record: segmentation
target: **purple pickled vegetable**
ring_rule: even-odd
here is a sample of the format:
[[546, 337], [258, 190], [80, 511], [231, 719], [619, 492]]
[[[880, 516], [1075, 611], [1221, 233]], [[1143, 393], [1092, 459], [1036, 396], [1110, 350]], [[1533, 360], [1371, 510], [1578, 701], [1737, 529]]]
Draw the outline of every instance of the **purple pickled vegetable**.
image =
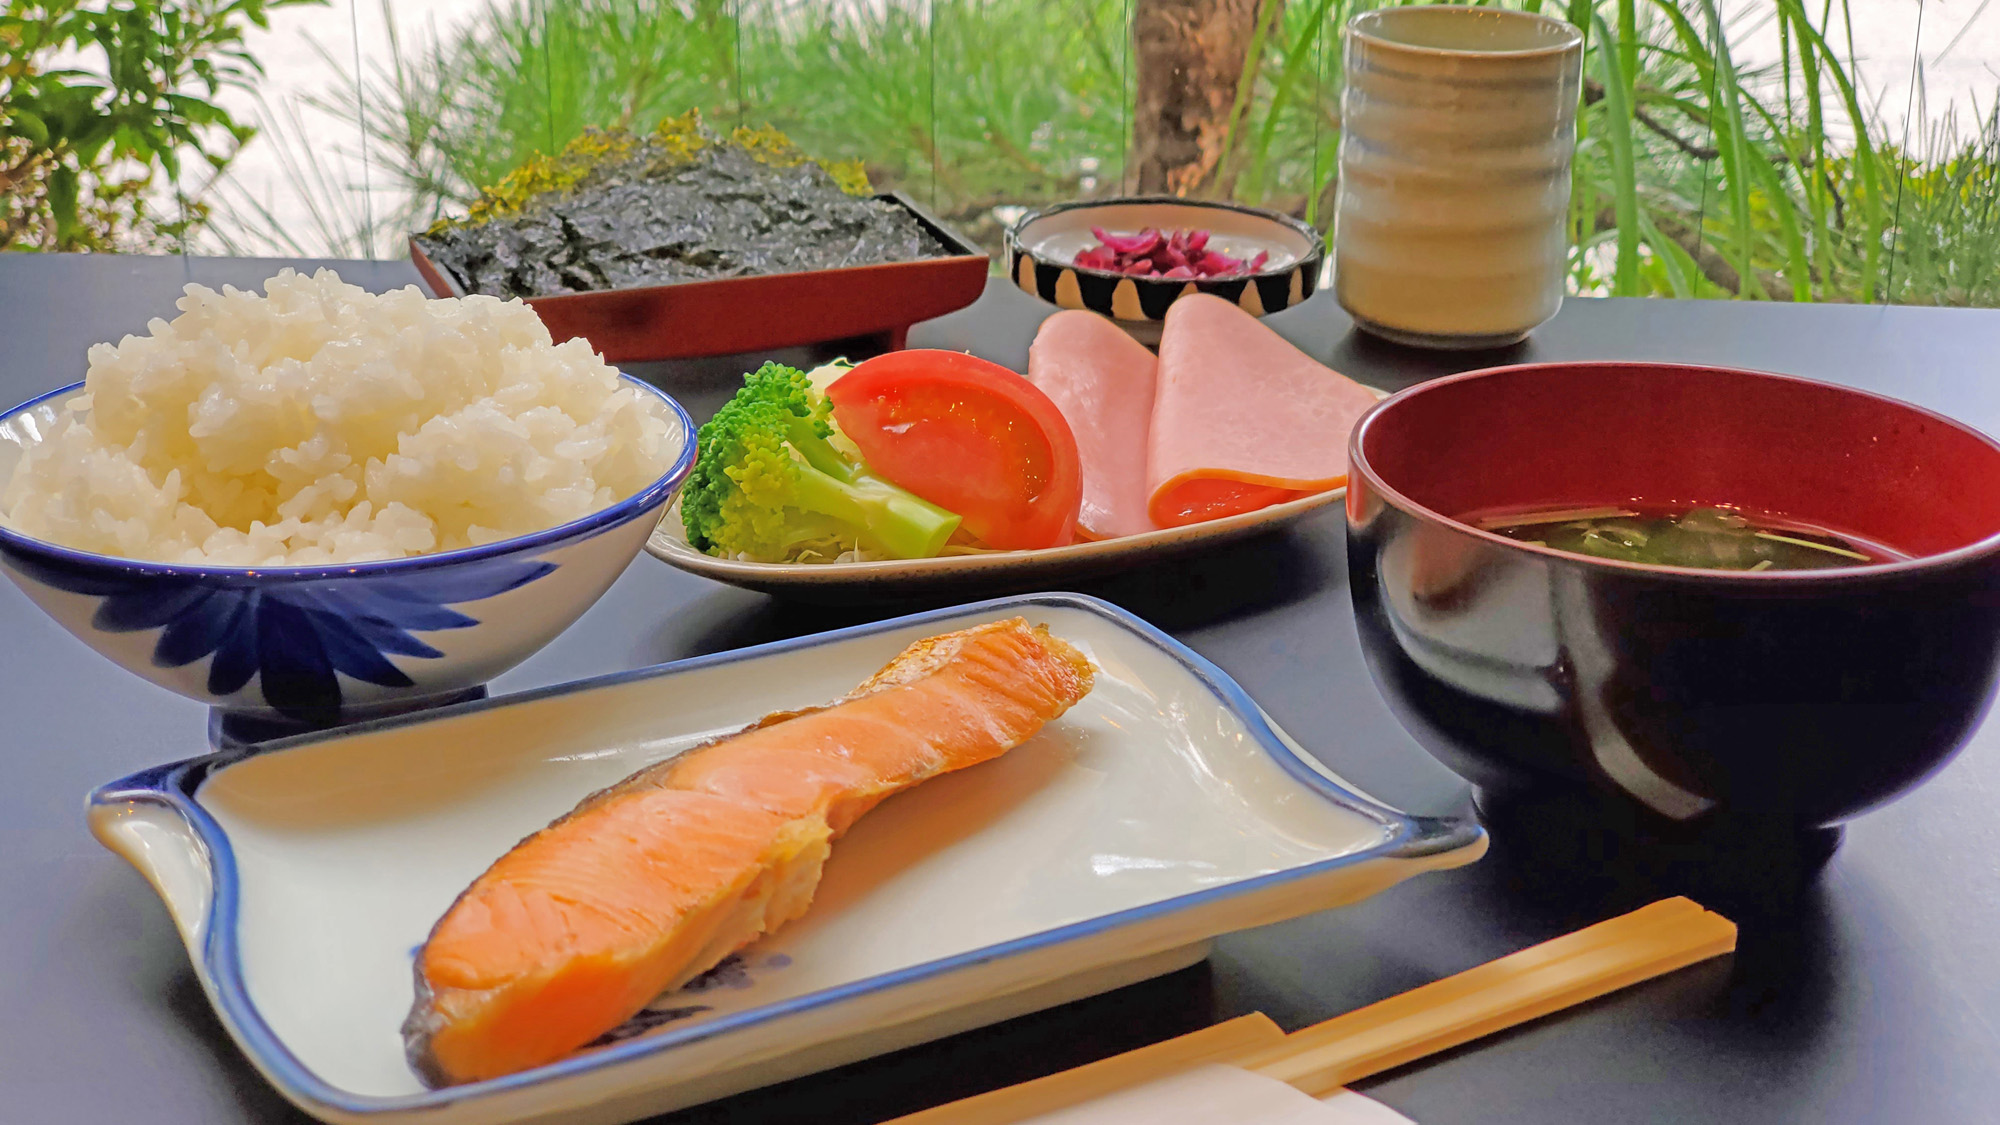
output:
[[1097, 227], [1092, 227], [1092, 232], [1102, 246], [1121, 256], [1148, 254], [1162, 242], [1160, 232], [1151, 228], [1145, 228], [1133, 235], [1113, 235]]
[[1116, 254], [1106, 247], [1100, 246], [1083, 251], [1076, 256], [1074, 264], [1081, 267], [1113, 271], [1120, 271], [1122, 266]]
[[1132, 234], [1112, 233], [1098, 227], [1090, 228], [1099, 243], [1078, 253], [1072, 261], [1079, 267], [1134, 276], [1180, 280], [1241, 276], [1261, 271], [1269, 259], [1269, 251], [1260, 251], [1247, 262], [1210, 248], [1211, 232], [1199, 228], [1163, 231], [1148, 227]]

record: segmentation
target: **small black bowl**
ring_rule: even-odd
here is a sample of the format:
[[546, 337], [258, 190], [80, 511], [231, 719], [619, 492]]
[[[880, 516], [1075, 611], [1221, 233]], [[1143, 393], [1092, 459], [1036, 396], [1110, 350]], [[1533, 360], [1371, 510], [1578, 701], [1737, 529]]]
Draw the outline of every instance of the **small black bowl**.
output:
[[[1020, 289], [1066, 309], [1087, 309], [1112, 318], [1143, 344], [1156, 345], [1168, 306], [1182, 295], [1198, 292], [1221, 297], [1260, 317], [1300, 303], [1315, 291], [1324, 255], [1324, 238], [1309, 225], [1291, 215], [1229, 203], [1164, 197], [1128, 197], [1065, 203], [1026, 213], [1007, 231], [1006, 268]], [[1200, 229], [1212, 232], [1211, 246], [1245, 261], [1261, 251], [1270, 255], [1265, 268], [1249, 275], [1210, 279], [1170, 279], [1133, 276], [1074, 265], [1075, 255], [1097, 243], [1091, 227], [1128, 235], [1149, 227], [1156, 230]]]
[[[1810, 871], [1833, 852], [1840, 823], [1909, 791], [1953, 757], [1989, 709], [2000, 670], [2000, 445], [1966, 426], [1891, 399], [1808, 380], [1728, 369], [1650, 364], [1566, 363], [1497, 368], [1423, 383], [1383, 401], [1353, 430], [1347, 515], [1352, 596], [1369, 667], [1401, 719], [1431, 753], [1473, 783], [1498, 845], [1534, 828], [1590, 826], [1581, 859], [1606, 859], [1619, 850], [1690, 861], [1785, 853]], [[1482, 531], [1454, 517], [1499, 506], [1732, 505], [1841, 531], [1906, 552], [1905, 561], [1820, 570], [1732, 572], [1630, 564], [1566, 554]]]

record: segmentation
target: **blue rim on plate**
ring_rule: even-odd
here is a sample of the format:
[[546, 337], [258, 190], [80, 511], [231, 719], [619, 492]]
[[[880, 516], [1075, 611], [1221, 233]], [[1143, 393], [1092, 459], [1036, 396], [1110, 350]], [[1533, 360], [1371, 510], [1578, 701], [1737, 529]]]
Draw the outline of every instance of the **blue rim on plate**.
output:
[[[1105, 601], [1074, 593], [1046, 593], [988, 600], [441, 708], [418, 716], [385, 718], [147, 769], [93, 790], [86, 802], [91, 808], [139, 801], [171, 809], [187, 822], [206, 850], [212, 886], [203, 932], [201, 960], [216, 1003], [260, 1069], [293, 1100], [356, 1116], [431, 1109], [583, 1074], [779, 1018], [1004, 958], [1023, 951], [1067, 944], [1143, 920], [1357, 864], [1386, 859], [1417, 859], [1477, 844], [1486, 833], [1473, 821], [1408, 815], [1347, 788], [1311, 767], [1277, 734], [1246, 691], [1217, 666], [1145, 621]], [[1372, 848], [1100, 916], [674, 1030], [655, 1032], [519, 1073], [417, 1094], [386, 1097], [353, 1094], [325, 1082], [297, 1059], [276, 1036], [248, 996], [237, 944], [239, 877], [229, 837], [193, 796], [209, 773], [249, 757], [275, 753], [357, 733], [396, 727], [747, 660], [997, 611], [1035, 606], [1058, 607], [1092, 613], [1139, 636], [1179, 663], [1235, 715], [1251, 738], [1288, 774], [1318, 796], [1380, 823], [1388, 837]]]
[[[402, 558], [344, 564], [256, 567], [172, 563], [131, 559], [64, 547], [20, 533], [0, 522], [0, 550], [70, 567], [83, 566], [110, 568], [145, 577], [253, 578], [262, 585], [273, 581], [302, 582], [391, 573], [408, 573], [546, 547], [627, 522], [671, 495], [691, 470], [696, 456], [696, 429], [685, 409], [662, 389], [621, 371], [620, 380], [655, 397], [668, 407], [683, 433], [683, 447], [674, 464], [661, 476], [632, 495], [583, 517], [543, 530], [482, 545]], [[33, 398], [0, 414], [0, 426], [50, 401], [84, 392], [85, 382], [79, 381]]]

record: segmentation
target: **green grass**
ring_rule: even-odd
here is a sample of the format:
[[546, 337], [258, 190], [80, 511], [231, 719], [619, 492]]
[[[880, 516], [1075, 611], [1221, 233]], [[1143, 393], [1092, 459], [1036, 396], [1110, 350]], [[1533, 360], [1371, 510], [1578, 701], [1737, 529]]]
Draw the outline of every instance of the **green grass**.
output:
[[399, 244], [408, 231], [400, 215], [375, 213], [360, 185], [347, 182], [314, 153], [312, 111], [295, 103], [273, 108], [260, 97], [252, 119], [258, 131], [256, 141], [274, 155], [286, 191], [298, 201], [293, 217], [284, 217], [275, 199], [259, 196], [225, 174], [207, 192], [210, 207], [227, 218], [210, 224], [202, 233], [210, 248], [231, 255], [295, 257], [371, 258]]
[[391, 181], [414, 197], [404, 221], [414, 230], [473, 199], [479, 186], [491, 184], [530, 156], [555, 152], [589, 125], [650, 129], [662, 118], [696, 106], [711, 113], [731, 103], [736, 29], [729, 0], [698, 0], [687, 5], [638, 0], [497, 0], [488, 19], [444, 42], [405, 44], [395, 36], [390, 0], [382, 0], [386, 25], [392, 30], [391, 51], [360, 76], [362, 89], [333, 89], [309, 99], [313, 108], [332, 116], [352, 116], [360, 103], [371, 152]]
[[877, 184], [899, 188], [948, 217], [970, 236], [995, 244], [1000, 230], [989, 214], [994, 206], [1068, 198], [1116, 184], [1122, 174], [1128, 114], [1122, 41], [1128, 0], [935, 0], [935, 4], [836, 5], [820, 0], [744, 1], [743, 20], [743, 110], [746, 121], [773, 124], [814, 154], [863, 160]]
[[[324, 112], [351, 114], [359, 97], [379, 170], [413, 200], [406, 212], [382, 220], [409, 230], [457, 209], [523, 159], [556, 150], [588, 125], [641, 128], [694, 105], [718, 123], [774, 124], [819, 157], [863, 159], [877, 184], [906, 190], [986, 245], [996, 245], [1006, 209], [1121, 189], [1131, 128], [1130, 0], [496, 0], [486, 20], [442, 43], [403, 43], [359, 78], [363, 89], [328, 90], [315, 101]], [[1838, 0], [1510, 0], [1500, 5], [1560, 13], [1585, 28], [1587, 45], [1570, 218], [1575, 292], [1800, 300], [2000, 304], [2000, 132], [1989, 117], [1964, 130], [1950, 117], [1931, 123], [1906, 152], [1864, 108]], [[1205, 191], [1330, 223], [1340, 130], [1340, 27], [1371, 0], [1291, 0], [1256, 39], [1255, 77], [1232, 109], [1226, 159]], [[1746, 68], [1735, 45], [1754, 19], [1775, 21], [1782, 52], [1776, 65]]]

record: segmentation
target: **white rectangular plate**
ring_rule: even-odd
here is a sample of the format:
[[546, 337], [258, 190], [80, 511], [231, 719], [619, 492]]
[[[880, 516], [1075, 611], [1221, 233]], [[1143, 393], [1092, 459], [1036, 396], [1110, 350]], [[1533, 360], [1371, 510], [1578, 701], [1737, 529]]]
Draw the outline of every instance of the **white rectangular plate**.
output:
[[[1274, 729], [1237, 684], [1192, 651], [1120, 609], [1076, 595], [1031, 595], [923, 614], [158, 767], [103, 787], [90, 797], [92, 831], [146, 874], [169, 907], [224, 1024], [263, 1074], [297, 1105], [326, 1121], [463, 1125], [544, 1120], [622, 1122], [905, 1046], [1167, 972], [1201, 958], [1211, 937], [1358, 900], [1419, 872], [1470, 863], [1486, 846], [1475, 825], [1407, 816], [1356, 793]], [[627, 1038], [533, 1071], [448, 1089], [426, 1090], [405, 1063], [399, 1029], [412, 997], [412, 953], [457, 894], [499, 855], [594, 791], [702, 740], [774, 712], [841, 697], [915, 639], [1017, 614], [1041, 623], [1088, 652], [1101, 670], [1094, 690], [1065, 716], [999, 760], [928, 782], [881, 805], [837, 843], [810, 913], [687, 990], [662, 998]]]

